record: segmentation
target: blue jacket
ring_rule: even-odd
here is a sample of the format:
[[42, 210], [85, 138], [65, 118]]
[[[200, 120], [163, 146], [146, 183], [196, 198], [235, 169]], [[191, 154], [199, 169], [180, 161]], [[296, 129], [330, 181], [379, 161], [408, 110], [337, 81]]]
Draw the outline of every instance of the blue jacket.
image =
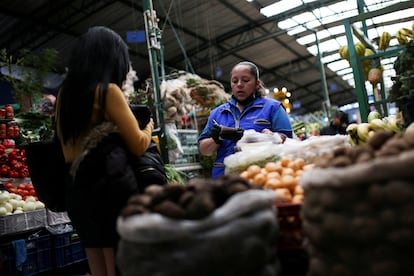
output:
[[[292, 138], [292, 129], [288, 115], [280, 102], [273, 99], [259, 97], [245, 107], [241, 113], [236, 106], [236, 102], [234, 98], [231, 98], [229, 102], [219, 106], [211, 111], [208, 121], [203, 131], [199, 137], [198, 142], [204, 139], [211, 137], [211, 131], [214, 120], [220, 125], [230, 127], [241, 128], [245, 130], [253, 129], [258, 132], [260, 132], [264, 129], [269, 129], [274, 132], [277, 132], [290, 138]], [[224, 140], [217, 152], [217, 158], [216, 158], [212, 173], [212, 178], [215, 179], [224, 174], [224, 166], [223, 162], [224, 158], [234, 153], [235, 141], [228, 140]]]

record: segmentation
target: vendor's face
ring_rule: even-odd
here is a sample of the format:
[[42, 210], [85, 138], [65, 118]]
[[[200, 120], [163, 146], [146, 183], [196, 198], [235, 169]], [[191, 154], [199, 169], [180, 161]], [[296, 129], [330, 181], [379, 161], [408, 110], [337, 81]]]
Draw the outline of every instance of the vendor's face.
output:
[[254, 93], [255, 93], [259, 85], [259, 81], [257, 80], [255, 75], [253, 75], [248, 65], [238, 65], [232, 69], [231, 74], [231, 87], [233, 95], [237, 100], [242, 101], [246, 99]]

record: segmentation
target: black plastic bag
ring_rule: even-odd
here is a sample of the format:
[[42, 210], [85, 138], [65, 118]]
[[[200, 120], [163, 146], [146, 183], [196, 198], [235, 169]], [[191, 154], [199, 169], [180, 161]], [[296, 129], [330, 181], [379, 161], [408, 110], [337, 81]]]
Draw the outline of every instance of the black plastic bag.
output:
[[164, 164], [157, 147], [155, 142], [151, 140], [151, 144], [143, 155], [139, 157], [131, 154], [130, 157], [130, 161], [134, 170], [134, 172], [138, 182], [138, 191], [142, 193], [147, 186], [154, 184], [165, 185], [167, 182], [167, 178], [165, 169]]
[[31, 180], [40, 201], [44, 203], [48, 209], [57, 212], [61, 212], [65, 211], [65, 199], [64, 192], [65, 188], [66, 166], [61, 146], [58, 139], [56, 138], [50, 140], [34, 142], [23, 147], [26, 152], [27, 162]]

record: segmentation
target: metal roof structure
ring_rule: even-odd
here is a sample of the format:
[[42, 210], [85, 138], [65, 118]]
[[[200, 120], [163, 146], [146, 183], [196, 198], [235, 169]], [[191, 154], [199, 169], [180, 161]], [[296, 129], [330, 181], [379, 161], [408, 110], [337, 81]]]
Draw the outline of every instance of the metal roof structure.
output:
[[[349, 77], [350, 71], [345, 68], [330, 67], [331, 64], [345, 62], [339, 58], [338, 50], [342, 43], [346, 44], [345, 32], [343, 18], [356, 16], [362, 12], [386, 11], [390, 6], [399, 4], [402, 10], [410, 10], [402, 18], [394, 14], [387, 17], [382, 14], [367, 22], [368, 30], [373, 32], [373, 42], [385, 28], [398, 23], [410, 28], [414, 17], [414, 1], [394, 1], [388, 0], [370, 1], [354, 0], [286, 1], [296, 5], [288, 7], [285, 1], [265, 0], [153, 0], [152, 4], [159, 20], [158, 25], [161, 30], [162, 58], [166, 74], [178, 70], [182, 70], [194, 73], [204, 78], [217, 80], [224, 84], [229, 92], [229, 73], [233, 65], [242, 60], [248, 60], [256, 63], [260, 70], [262, 82], [270, 89], [286, 87], [292, 94], [290, 100], [294, 104], [292, 114], [303, 114], [321, 109], [325, 99], [324, 85], [331, 105], [340, 106], [356, 102], [356, 91]], [[47, 48], [55, 48], [58, 52], [63, 66], [75, 39], [92, 26], [103, 25], [111, 28], [126, 39], [127, 32], [145, 31], [145, 23], [143, 13], [145, 0], [38, 0], [34, 1], [16, 0], [2, 0], [0, 4], [0, 49], [5, 48], [12, 54], [17, 54], [22, 49], [29, 49], [35, 52]], [[151, 69], [147, 44], [142, 43], [129, 43], [132, 66], [141, 80], [151, 76]], [[284, 13], [265, 15], [264, 8], [273, 4]], [[323, 75], [319, 65], [319, 61], [323, 62]], [[324, 22], [323, 18], [328, 18], [327, 11], [331, 20]], [[314, 52], [319, 49], [321, 58]], [[327, 41], [337, 41], [333, 45]]]

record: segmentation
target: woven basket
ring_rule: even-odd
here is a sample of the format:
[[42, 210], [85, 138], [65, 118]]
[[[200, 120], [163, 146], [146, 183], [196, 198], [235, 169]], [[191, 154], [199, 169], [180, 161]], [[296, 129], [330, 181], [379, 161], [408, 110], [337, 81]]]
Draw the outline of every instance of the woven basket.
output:
[[300, 185], [304, 186], [305, 198], [301, 212], [303, 228], [305, 235], [305, 247], [310, 256], [309, 276], [318, 275], [414, 275], [414, 266], [412, 262], [414, 258], [414, 151], [410, 150], [395, 156], [378, 158], [368, 162], [341, 168], [315, 169], [305, 172], [300, 181]]

